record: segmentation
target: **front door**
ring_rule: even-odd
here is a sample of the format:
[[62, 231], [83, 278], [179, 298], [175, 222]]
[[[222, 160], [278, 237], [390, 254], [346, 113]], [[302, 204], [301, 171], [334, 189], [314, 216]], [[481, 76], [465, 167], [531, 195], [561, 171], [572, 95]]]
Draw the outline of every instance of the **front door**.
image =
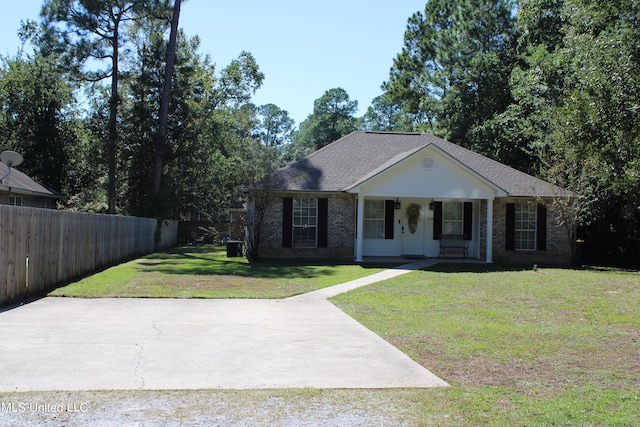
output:
[[406, 256], [424, 256], [425, 232], [425, 228], [426, 216], [424, 202], [419, 200], [409, 200], [402, 203], [402, 254]]

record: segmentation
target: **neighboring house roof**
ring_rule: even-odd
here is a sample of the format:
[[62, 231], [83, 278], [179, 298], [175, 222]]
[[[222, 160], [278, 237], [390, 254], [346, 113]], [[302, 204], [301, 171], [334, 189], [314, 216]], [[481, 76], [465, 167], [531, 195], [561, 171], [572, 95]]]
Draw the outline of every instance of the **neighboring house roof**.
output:
[[[63, 196], [59, 193], [34, 180], [27, 175], [14, 168], [12, 168], [10, 172], [0, 183], [0, 191], [5, 192], [11, 191], [12, 193], [35, 196], [53, 198], [62, 198]], [[8, 171], [8, 166], [0, 162], [0, 178], [6, 175]]]
[[433, 147], [472, 173], [481, 177], [507, 196], [522, 197], [552, 197], [565, 194], [565, 190], [457, 145], [429, 134], [421, 133], [401, 133], [356, 131], [322, 148], [302, 159], [278, 171], [271, 180], [271, 191], [299, 191], [342, 192], [350, 190], [429, 146]]

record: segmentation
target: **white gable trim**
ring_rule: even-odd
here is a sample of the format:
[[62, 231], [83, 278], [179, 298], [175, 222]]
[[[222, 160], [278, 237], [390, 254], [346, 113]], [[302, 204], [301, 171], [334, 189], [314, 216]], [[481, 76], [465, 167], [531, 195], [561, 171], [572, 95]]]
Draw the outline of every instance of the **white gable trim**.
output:
[[362, 192], [363, 187], [375, 180], [391, 173], [402, 164], [407, 162], [421, 155], [425, 154], [431, 150], [435, 151], [438, 155], [442, 156], [492, 190], [494, 197], [504, 197], [508, 196], [508, 192], [488, 179], [471, 169], [443, 150], [431, 143], [430, 143], [404, 157], [384, 166], [378, 171], [376, 171], [362, 180], [356, 183], [345, 191], [358, 194]]
[[496, 197], [505, 197], [509, 194], [506, 190], [500, 187], [490, 180], [482, 175], [478, 173], [474, 170], [465, 165], [449, 154], [435, 145], [430, 144], [431, 147], [442, 155], [449, 158], [452, 162], [456, 163], [459, 167], [463, 168], [468, 173], [474, 176], [474, 177], [490, 187], [492, 187], [496, 193]]

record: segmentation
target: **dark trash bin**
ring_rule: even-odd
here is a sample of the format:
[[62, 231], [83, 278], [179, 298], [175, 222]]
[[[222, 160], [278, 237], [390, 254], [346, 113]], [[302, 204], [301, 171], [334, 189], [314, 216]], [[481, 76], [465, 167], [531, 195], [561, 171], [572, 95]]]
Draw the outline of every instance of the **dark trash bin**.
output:
[[227, 257], [238, 257], [242, 256], [242, 242], [240, 241], [228, 241], [227, 244]]

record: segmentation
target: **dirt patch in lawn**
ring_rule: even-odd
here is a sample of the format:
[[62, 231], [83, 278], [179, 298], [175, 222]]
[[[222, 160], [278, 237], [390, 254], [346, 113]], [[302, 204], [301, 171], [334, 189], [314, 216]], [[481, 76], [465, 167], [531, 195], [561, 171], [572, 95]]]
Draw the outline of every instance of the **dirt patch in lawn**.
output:
[[284, 279], [275, 285], [273, 279], [256, 278], [234, 275], [179, 275], [173, 276], [148, 274], [141, 280], [131, 283], [127, 287], [127, 291], [135, 293], [149, 293], [161, 289], [164, 297], [204, 297], [208, 298], [227, 297], [231, 295], [235, 298], [280, 298], [298, 294], [313, 290], [314, 286], [308, 283], [296, 283]]
[[388, 340], [395, 346], [408, 352], [422, 365], [450, 383], [466, 387], [480, 387], [489, 386], [513, 388], [524, 394], [545, 395], [547, 390], [578, 386], [593, 385], [603, 389], [639, 389], [640, 379], [637, 374], [640, 370], [640, 359], [637, 355], [640, 347], [636, 337], [637, 331], [630, 330], [627, 336], [604, 341], [595, 340], [590, 343], [588, 352], [581, 348], [574, 348], [570, 344], [558, 351], [548, 354], [529, 354], [518, 357], [511, 356], [504, 358], [499, 355], [479, 354], [466, 357], [451, 357], [436, 340], [426, 337], [393, 337]]

